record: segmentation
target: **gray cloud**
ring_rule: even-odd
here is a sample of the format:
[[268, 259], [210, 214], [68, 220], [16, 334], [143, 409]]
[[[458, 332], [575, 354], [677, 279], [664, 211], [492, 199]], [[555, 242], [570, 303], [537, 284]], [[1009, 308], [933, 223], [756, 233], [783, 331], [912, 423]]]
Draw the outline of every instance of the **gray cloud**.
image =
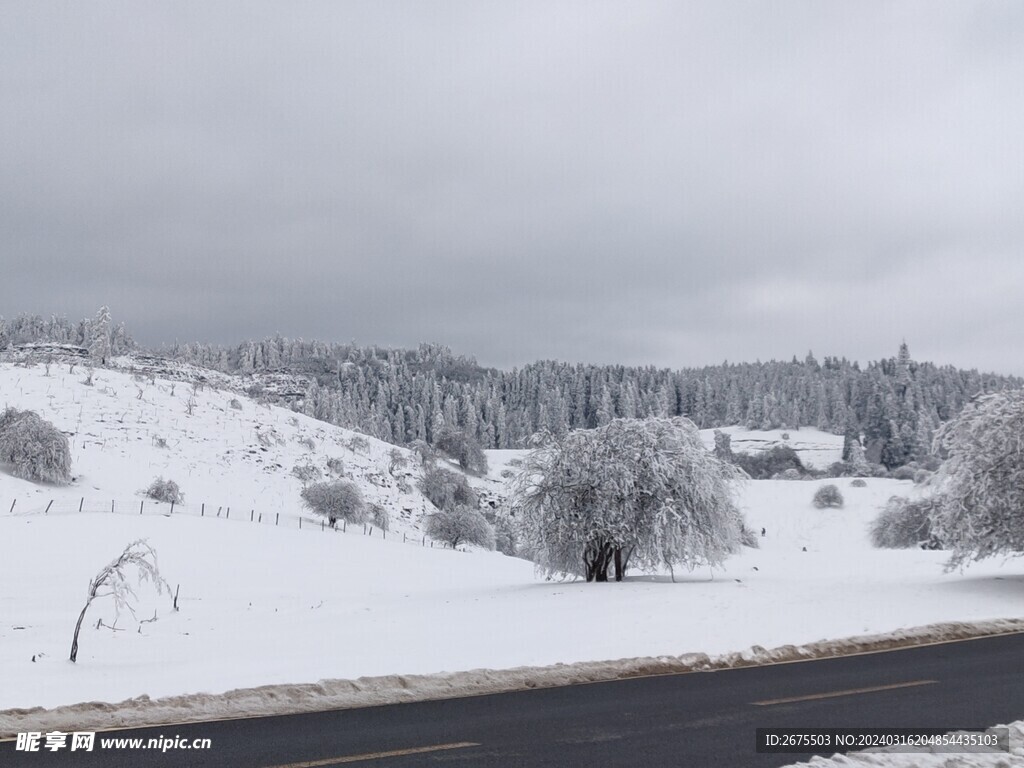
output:
[[1024, 374], [1008, 351], [1024, 343], [1023, 229], [1024, 7], [1012, 2], [588, 3], [103, 3], [8, 2], [0, 15], [0, 310], [85, 315], [104, 302], [146, 342], [195, 339], [227, 342], [271, 333], [398, 345], [439, 340], [488, 364], [508, 366], [540, 358], [678, 366], [816, 352], [866, 359], [892, 354], [905, 336], [917, 357]]

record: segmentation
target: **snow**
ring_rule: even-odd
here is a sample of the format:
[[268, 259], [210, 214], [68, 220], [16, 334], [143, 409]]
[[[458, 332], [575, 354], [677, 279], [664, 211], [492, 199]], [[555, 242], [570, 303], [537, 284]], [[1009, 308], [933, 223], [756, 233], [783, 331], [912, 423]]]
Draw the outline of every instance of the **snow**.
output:
[[[911, 482], [873, 479], [857, 489], [846, 480], [748, 482], [740, 498], [749, 522], [764, 538], [714, 571], [632, 575], [625, 583], [597, 584], [540, 579], [529, 562], [484, 551], [456, 552], [423, 546], [419, 524], [427, 503], [414, 489], [405, 494], [387, 471], [388, 445], [366, 437], [367, 447], [349, 447], [353, 433], [252, 401], [237, 392], [204, 388], [190, 417], [185, 410], [191, 387], [185, 382], [137, 381], [128, 373], [97, 369], [92, 388], [81, 383], [84, 374], [0, 364], [0, 403], [35, 410], [70, 434], [76, 482], [67, 488], [37, 485], [0, 473], [0, 711], [0, 734], [43, 727], [125, 724], [368, 704], [819, 656], [1024, 628], [1019, 596], [1024, 577], [1022, 560], [985, 561], [964, 572], [944, 573], [942, 552], [873, 550], [865, 527], [890, 494], [914, 494]], [[158, 620], [141, 626], [122, 615], [115, 631], [95, 625], [116, 621], [110, 601], [96, 601], [84, 622], [77, 665], [67, 661], [72, 629], [94, 574], [137, 538], [146, 538], [158, 553], [161, 573], [180, 594], [177, 614], [166, 599], [140, 588], [139, 618], [158, 612]], [[320, 530], [298, 504], [301, 485], [289, 470], [306, 459], [325, 470], [328, 456], [341, 457], [370, 500], [392, 510], [389, 538]], [[187, 499], [183, 508], [144, 502], [138, 492], [158, 475], [178, 481]], [[843, 510], [817, 510], [810, 503], [817, 486], [836, 481], [847, 501]], [[497, 479], [515, 452], [491, 452], [491, 477]], [[821, 451], [821, 432], [790, 431], [795, 449], [804, 437]], [[273, 430], [276, 437], [263, 447], [256, 436]], [[298, 442], [305, 436], [316, 441], [312, 452]], [[242, 411], [228, 407], [232, 396], [242, 401]], [[168, 448], [154, 446], [153, 436], [166, 438]]]
[[[758, 453], [779, 445], [791, 447], [796, 451], [804, 466], [825, 469], [833, 463], [842, 460], [843, 435], [835, 435], [808, 426], [796, 429], [750, 430], [737, 426], [729, 426], [719, 430], [731, 436], [731, 447], [734, 452]], [[714, 446], [714, 429], [700, 430], [704, 444], [711, 450]]]

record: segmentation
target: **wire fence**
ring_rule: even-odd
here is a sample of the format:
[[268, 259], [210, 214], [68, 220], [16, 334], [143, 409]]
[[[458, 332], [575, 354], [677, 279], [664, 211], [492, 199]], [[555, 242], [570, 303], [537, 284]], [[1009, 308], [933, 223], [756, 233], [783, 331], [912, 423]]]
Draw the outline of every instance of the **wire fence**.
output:
[[[407, 531], [392, 531], [370, 523], [351, 523], [340, 518], [333, 527], [323, 518], [278, 511], [267, 512], [248, 507], [236, 507], [203, 503], [193, 504], [160, 501], [149, 498], [138, 498], [131, 500], [104, 500], [82, 496], [77, 499], [69, 498], [52, 499], [45, 503], [27, 503], [22, 499], [15, 499], [8, 505], [0, 503], [0, 516], [5, 509], [10, 516], [106, 514], [161, 516], [183, 516], [223, 520], [325, 533], [334, 533], [374, 537], [385, 541], [436, 549], [453, 549], [448, 543], [434, 540], [422, 533], [411, 534]], [[462, 553], [467, 550], [454, 548]]]

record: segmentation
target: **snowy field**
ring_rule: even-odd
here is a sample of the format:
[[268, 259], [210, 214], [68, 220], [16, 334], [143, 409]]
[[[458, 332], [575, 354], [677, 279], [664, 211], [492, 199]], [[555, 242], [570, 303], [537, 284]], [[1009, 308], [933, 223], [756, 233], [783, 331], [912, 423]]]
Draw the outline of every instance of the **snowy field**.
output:
[[[93, 387], [81, 385], [82, 374], [0, 366], [0, 404], [35, 409], [71, 434], [77, 482], [65, 489], [37, 486], [0, 473], [0, 710], [219, 692], [248, 687], [389, 675], [408, 675], [699, 653], [718, 654], [893, 631], [926, 624], [1024, 617], [1024, 560], [990, 561], [957, 573], [944, 573], [942, 552], [873, 550], [866, 539], [866, 524], [890, 495], [915, 493], [910, 482], [872, 479], [861, 489], [848, 481], [757, 481], [744, 487], [741, 502], [762, 546], [742, 551], [721, 569], [667, 574], [634, 574], [623, 584], [544, 580], [524, 561], [489, 552], [453, 552], [399, 541], [417, 535], [425, 500], [415, 491], [402, 492], [387, 471], [387, 446], [376, 441], [350, 448], [352, 433], [223, 391], [198, 392], [191, 417], [185, 412], [190, 388], [181, 383], [138, 384], [127, 374], [98, 370]], [[395, 522], [388, 539], [267, 523], [279, 510], [297, 519], [300, 482], [289, 474], [293, 463], [309, 460], [326, 470], [327, 455], [343, 458], [374, 501], [390, 509]], [[172, 586], [180, 585], [179, 612], [171, 612], [169, 599], [141, 588], [139, 618], [158, 618], [140, 626], [123, 614], [112, 631], [116, 616], [108, 600], [96, 602], [85, 619], [78, 664], [67, 661], [71, 635], [91, 577], [134, 539], [147, 538], [159, 554], [161, 570]], [[186, 515], [153, 507], [138, 515], [139, 492], [157, 473], [179, 480], [189, 503]], [[825, 482], [837, 482], [847, 500], [844, 510], [816, 510], [810, 502], [815, 490]], [[793, 446], [806, 435], [821, 447], [821, 432], [790, 431]], [[219, 519], [209, 511], [230, 505], [244, 514]], [[494, 477], [514, 454], [491, 457]], [[248, 521], [249, 509], [265, 515], [263, 524]], [[270, 447], [256, 436], [274, 429]], [[168, 448], [155, 447], [153, 436], [165, 438]], [[307, 436], [316, 442], [313, 451], [299, 441]]]

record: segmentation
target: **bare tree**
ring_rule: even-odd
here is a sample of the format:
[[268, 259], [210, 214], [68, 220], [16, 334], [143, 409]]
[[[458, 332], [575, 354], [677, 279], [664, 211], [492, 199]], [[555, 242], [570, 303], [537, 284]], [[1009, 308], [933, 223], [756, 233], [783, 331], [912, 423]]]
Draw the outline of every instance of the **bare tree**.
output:
[[137, 595], [128, 577], [133, 569], [136, 573], [136, 580], [139, 585], [146, 581], [151, 581], [160, 595], [166, 590], [170, 593], [169, 585], [159, 572], [156, 552], [143, 538], [130, 543], [118, 557], [107, 565], [90, 581], [87, 600], [78, 618], [74, 632], [69, 661], [76, 662], [77, 657], [79, 633], [86, 613], [95, 599], [109, 597], [113, 598], [117, 615], [122, 610], [126, 610], [135, 618], [134, 604], [137, 600]]

